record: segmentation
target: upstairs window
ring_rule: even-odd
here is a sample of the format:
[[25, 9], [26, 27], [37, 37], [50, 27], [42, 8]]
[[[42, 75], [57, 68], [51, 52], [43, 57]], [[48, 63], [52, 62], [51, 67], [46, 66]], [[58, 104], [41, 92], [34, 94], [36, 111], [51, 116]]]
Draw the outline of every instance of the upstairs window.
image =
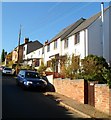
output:
[[64, 42], [64, 48], [68, 48], [68, 39], [65, 39]]
[[42, 54], [44, 54], [44, 46], [42, 49]]
[[50, 44], [48, 44], [47, 47], [47, 52], [51, 51], [50, 50]]
[[80, 33], [79, 32], [75, 34], [75, 39], [74, 44], [78, 44], [80, 41]]
[[54, 49], [58, 48], [57, 47], [57, 40], [55, 40], [54, 43]]
[[25, 52], [25, 48], [24, 46], [24, 50]]

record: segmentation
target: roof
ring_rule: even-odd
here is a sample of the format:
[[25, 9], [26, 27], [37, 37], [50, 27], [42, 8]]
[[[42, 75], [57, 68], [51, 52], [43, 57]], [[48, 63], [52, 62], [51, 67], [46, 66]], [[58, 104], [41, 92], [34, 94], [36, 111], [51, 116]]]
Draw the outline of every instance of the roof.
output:
[[32, 42], [27, 43], [27, 53], [25, 54], [29, 54], [29, 53], [34, 51], [44, 46], [43, 45], [42, 43], [41, 43], [37, 40]]
[[52, 38], [50, 42], [51, 42], [61, 37], [61, 39], [63, 39], [71, 32], [85, 20], [84, 18], [80, 18], [79, 20], [65, 28], [56, 35], [56, 36]]
[[[78, 32], [87, 28], [100, 17], [101, 13], [100, 11], [99, 13], [98, 13], [95, 15], [86, 20], [82, 23], [67, 36], [67, 37], [71, 36]], [[109, 7], [105, 9], [104, 12], [108, 9], [109, 9]]]

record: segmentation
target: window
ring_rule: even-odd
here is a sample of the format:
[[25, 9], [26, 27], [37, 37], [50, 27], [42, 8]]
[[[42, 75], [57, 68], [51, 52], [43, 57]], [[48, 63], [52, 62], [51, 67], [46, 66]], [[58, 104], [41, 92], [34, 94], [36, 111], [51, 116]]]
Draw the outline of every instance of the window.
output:
[[47, 47], [47, 52], [51, 51], [50, 50], [50, 44], [48, 44]]
[[24, 46], [24, 50], [25, 52], [25, 48]]
[[80, 33], [79, 32], [75, 34], [75, 40], [74, 44], [78, 44], [80, 41]]
[[64, 48], [68, 48], [68, 39], [65, 39], [64, 42]]
[[58, 48], [57, 47], [57, 40], [55, 40], [54, 43], [54, 49]]
[[44, 46], [42, 49], [42, 54], [44, 54]]

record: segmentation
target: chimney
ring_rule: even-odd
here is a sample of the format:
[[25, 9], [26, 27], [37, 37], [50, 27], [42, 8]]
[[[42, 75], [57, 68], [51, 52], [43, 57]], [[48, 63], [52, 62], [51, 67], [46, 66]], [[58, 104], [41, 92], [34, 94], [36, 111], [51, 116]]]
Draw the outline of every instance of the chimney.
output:
[[48, 42], [48, 41], [47, 39], [45, 42], [45, 46]]
[[104, 4], [105, 3], [101, 2], [101, 17], [102, 29], [102, 35], [101, 33], [102, 37], [102, 41], [103, 47], [102, 45], [103, 49], [102, 47], [103, 51], [103, 57], [105, 57], [104, 54], [105, 50], [104, 52], [104, 42], [105, 44], [104, 37]]
[[29, 38], [25, 38], [24, 41], [25, 45], [26, 44], [29, 42]]

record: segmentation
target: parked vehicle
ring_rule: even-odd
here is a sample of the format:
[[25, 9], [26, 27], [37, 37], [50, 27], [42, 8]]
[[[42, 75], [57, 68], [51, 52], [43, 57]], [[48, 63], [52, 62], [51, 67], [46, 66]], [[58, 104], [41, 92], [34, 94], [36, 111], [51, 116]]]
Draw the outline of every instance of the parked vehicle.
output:
[[12, 75], [13, 73], [11, 68], [5, 67], [4, 67], [2, 71], [2, 74], [5, 75]]
[[0, 66], [0, 71], [3, 71], [4, 67], [5, 66]]
[[47, 82], [45, 80], [41, 79], [38, 73], [34, 71], [28, 70], [20, 70], [20, 71], [17, 76], [16, 80], [16, 84], [22, 86], [23, 88], [23, 89], [27, 90], [25, 89], [32, 88], [37, 88], [44, 89], [45, 91], [47, 84]]

